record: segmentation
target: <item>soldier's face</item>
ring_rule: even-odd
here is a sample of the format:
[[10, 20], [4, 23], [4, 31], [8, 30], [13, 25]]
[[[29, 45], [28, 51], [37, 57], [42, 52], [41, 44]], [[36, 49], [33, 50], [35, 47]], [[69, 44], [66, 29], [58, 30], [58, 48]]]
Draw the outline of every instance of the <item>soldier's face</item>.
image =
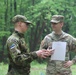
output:
[[54, 31], [58, 31], [62, 29], [63, 25], [62, 23], [51, 23], [51, 26]]
[[21, 25], [21, 31], [24, 33], [28, 28], [28, 27], [27, 23], [22, 22]]

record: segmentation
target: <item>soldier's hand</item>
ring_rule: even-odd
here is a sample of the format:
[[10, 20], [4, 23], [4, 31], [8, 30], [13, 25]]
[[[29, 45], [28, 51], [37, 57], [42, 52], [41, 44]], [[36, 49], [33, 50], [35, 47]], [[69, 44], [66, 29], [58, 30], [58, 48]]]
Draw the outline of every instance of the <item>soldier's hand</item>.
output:
[[46, 58], [45, 54], [46, 56], [46, 50], [44, 49], [42, 50], [40, 50], [36, 51], [37, 56], [41, 58]]
[[54, 53], [54, 50], [50, 49], [45, 50], [44, 48], [44, 50], [40, 50], [36, 52], [38, 57], [42, 58], [46, 58]]
[[54, 49], [47, 49], [47, 54], [48, 52], [47, 56], [51, 56], [54, 52]]
[[64, 65], [64, 67], [68, 68], [69, 67], [73, 65], [73, 61], [69, 61], [71, 60], [67, 61]]

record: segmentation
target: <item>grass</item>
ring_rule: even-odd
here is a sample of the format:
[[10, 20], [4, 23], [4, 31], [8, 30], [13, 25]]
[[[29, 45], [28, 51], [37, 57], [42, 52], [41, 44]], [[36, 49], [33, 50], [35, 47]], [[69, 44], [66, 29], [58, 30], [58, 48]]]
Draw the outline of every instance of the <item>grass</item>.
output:
[[45, 75], [45, 71], [46, 65], [44, 64], [40, 64], [37, 62], [32, 62], [31, 65], [31, 71], [30, 75]]
[[[32, 62], [31, 65], [31, 71], [30, 75], [45, 75], [46, 64], [40, 64], [36, 62]], [[0, 63], [0, 74], [2, 75], [6, 75], [7, 71], [8, 65], [3, 63]], [[76, 75], [76, 65], [74, 65], [71, 67], [72, 71], [72, 75]]]
[[74, 65], [70, 68], [72, 69], [72, 74], [75, 75], [76, 75], [76, 65]]
[[6, 75], [7, 71], [7, 65], [8, 67], [7, 63], [6, 66], [4, 63], [0, 63], [0, 74], [2, 75]]

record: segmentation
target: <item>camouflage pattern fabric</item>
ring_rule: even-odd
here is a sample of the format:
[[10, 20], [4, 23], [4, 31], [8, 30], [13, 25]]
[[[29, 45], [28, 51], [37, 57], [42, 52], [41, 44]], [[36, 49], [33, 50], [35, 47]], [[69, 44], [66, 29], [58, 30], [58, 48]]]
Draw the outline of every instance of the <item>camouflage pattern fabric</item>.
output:
[[[42, 41], [40, 47], [40, 49], [47, 48], [49, 47], [52, 48], [52, 42], [61, 41], [62, 42], [66, 42], [67, 43], [66, 52], [66, 57], [65, 61], [53, 60], [50, 59], [51, 57], [48, 58], [47, 67], [46, 71], [46, 75], [72, 75], [70, 67], [69, 68], [65, 68], [63, 64], [67, 61], [71, 60], [70, 59], [70, 56], [69, 51], [71, 50], [72, 51], [76, 51], [76, 39], [70, 35], [62, 31], [62, 34], [60, 35], [55, 34], [54, 30], [53, 32], [45, 36], [45, 37]], [[76, 57], [75, 57], [72, 59], [75, 64], [76, 61]]]
[[37, 56], [35, 52], [31, 52], [29, 53], [27, 46], [24, 39], [24, 34], [20, 33], [16, 31], [8, 38], [8, 39], [6, 43], [8, 52], [9, 62], [9, 66], [7, 75], [29, 75], [30, 71], [30, 65], [31, 61], [32, 61], [37, 58]]

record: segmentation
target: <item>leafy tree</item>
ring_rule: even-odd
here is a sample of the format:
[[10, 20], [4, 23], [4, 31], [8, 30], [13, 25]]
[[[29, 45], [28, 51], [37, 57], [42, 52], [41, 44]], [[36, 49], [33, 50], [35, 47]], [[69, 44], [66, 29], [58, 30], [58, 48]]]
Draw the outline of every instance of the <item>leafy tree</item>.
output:
[[57, 14], [65, 15], [63, 16], [65, 17], [64, 22], [65, 22], [63, 30], [68, 33], [73, 34], [71, 35], [76, 36], [75, 28], [76, 28], [75, 24], [76, 24], [75, 20], [76, 18], [76, 13], [75, 15], [76, 9], [76, 0], [23, 0], [25, 1], [21, 0], [0, 0], [0, 25], [1, 23], [0, 28], [0, 54], [1, 54], [0, 56], [4, 55], [5, 49], [5, 43], [8, 36], [12, 33], [14, 29], [13, 27], [14, 27], [11, 21], [13, 16], [17, 14], [21, 14], [26, 16], [33, 24], [29, 27], [29, 29], [25, 35], [25, 39], [29, 46], [30, 50], [31, 51], [39, 49], [39, 46], [41, 41], [45, 35], [51, 32], [51, 27], [50, 20], [52, 16], [52, 15]]

